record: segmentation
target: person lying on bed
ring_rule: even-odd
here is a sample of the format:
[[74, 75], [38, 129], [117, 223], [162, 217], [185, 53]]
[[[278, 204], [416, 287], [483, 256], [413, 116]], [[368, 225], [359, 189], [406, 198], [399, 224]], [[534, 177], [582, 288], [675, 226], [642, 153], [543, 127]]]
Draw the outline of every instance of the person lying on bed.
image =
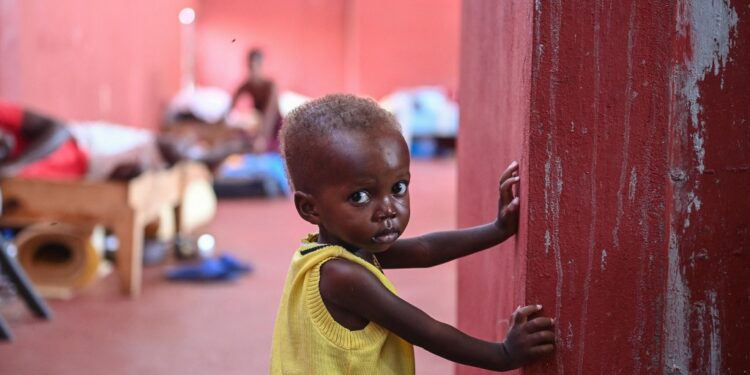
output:
[[197, 138], [168, 134], [155, 134], [146, 130], [102, 122], [78, 123], [67, 123], [11, 103], [0, 101], [0, 177], [17, 176], [31, 178], [56, 179], [113, 179], [120, 180], [133, 178], [145, 170], [166, 167], [183, 160], [190, 160], [204, 163], [213, 169], [227, 157], [246, 148], [247, 142], [244, 137], [239, 136], [211, 146], [204, 145]]

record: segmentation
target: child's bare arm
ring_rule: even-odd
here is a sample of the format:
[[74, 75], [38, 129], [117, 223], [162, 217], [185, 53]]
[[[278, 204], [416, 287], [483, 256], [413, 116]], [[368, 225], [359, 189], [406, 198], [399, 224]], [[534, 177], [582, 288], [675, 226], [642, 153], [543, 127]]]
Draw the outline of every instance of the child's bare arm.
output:
[[519, 212], [519, 199], [518, 194], [514, 192], [513, 186], [518, 184], [520, 180], [518, 176], [518, 164], [514, 161], [503, 173], [500, 178], [498, 213], [497, 219], [491, 223], [475, 227], [458, 230], [432, 233], [417, 237], [399, 240], [386, 252], [377, 255], [382, 266], [386, 268], [404, 268], [429, 267], [471, 254], [490, 247], [502, 242], [517, 232]]
[[371, 273], [360, 265], [344, 260], [332, 260], [324, 264], [321, 270], [320, 291], [326, 306], [335, 306], [350, 313], [376, 323], [402, 338], [435, 354], [455, 362], [498, 371], [504, 371], [519, 367], [553, 351], [554, 335], [552, 328], [554, 323], [552, 319], [544, 317], [528, 318], [540, 311], [541, 306], [534, 305], [518, 308], [511, 318], [511, 326], [505, 340], [499, 343], [481, 340], [467, 335], [453, 327], [435, 320], [425, 313], [392, 293]]

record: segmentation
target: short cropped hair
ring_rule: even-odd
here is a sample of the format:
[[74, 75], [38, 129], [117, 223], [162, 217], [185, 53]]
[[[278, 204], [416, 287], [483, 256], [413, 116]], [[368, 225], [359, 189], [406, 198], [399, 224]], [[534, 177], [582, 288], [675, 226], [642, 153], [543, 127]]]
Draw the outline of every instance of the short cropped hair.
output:
[[294, 189], [309, 190], [313, 188], [311, 176], [318, 172], [320, 167], [320, 162], [316, 157], [319, 153], [319, 147], [327, 147], [331, 135], [340, 131], [347, 131], [370, 132], [375, 129], [390, 128], [400, 132], [400, 126], [392, 114], [378, 105], [374, 100], [347, 94], [332, 94], [308, 102], [293, 110], [285, 119], [280, 133], [281, 149], [290, 182]]

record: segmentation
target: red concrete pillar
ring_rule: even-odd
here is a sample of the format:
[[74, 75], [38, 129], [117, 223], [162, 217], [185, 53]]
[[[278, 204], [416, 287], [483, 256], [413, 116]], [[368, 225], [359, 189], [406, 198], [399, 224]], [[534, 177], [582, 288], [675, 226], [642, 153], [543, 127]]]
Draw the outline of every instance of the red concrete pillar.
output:
[[[458, 139], [459, 168], [458, 201], [458, 221], [460, 226], [472, 226], [489, 222], [497, 216], [497, 195], [499, 175], [512, 160], [523, 161], [522, 169], [527, 171], [526, 160], [522, 155], [527, 147], [525, 139], [529, 126], [530, 95], [531, 83], [530, 71], [532, 34], [532, 4], [527, 1], [472, 1], [463, 1], [462, 17], [461, 66], [459, 98], [461, 105], [461, 127]], [[511, 239], [496, 249], [485, 251], [459, 261], [458, 300], [459, 328], [474, 336], [495, 340], [503, 339], [507, 325], [506, 319], [517, 302], [523, 301], [527, 232], [527, 213], [523, 211], [519, 239]], [[527, 207], [528, 185], [525, 181], [522, 187], [522, 206]], [[478, 373], [459, 365], [459, 374]]]
[[[746, 1], [656, 1], [498, 2], [490, 0], [464, 2], [461, 83], [462, 126], [459, 142], [459, 225], [466, 226], [489, 220], [494, 213], [497, 172], [513, 158], [522, 158], [522, 228], [515, 242], [466, 259], [459, 264], [459, 327], [487, 339], [502, 339], [507, 325], [507, 315], [520, 303], [543, 303], [546, 314], [558, 317], [556, 356], [523, 372], [544, 374], [653, 373], [684, 374], [690, 373], [731, 374], [750, 369], [750, 359], [739, 335], [750, 327], [750, 279], [746, 274], [750, 244], [750, 221], [742, 217], [750, 208], [750, 86], [750, 4]], [[460, 374], [483, 373], [460, 366]]]

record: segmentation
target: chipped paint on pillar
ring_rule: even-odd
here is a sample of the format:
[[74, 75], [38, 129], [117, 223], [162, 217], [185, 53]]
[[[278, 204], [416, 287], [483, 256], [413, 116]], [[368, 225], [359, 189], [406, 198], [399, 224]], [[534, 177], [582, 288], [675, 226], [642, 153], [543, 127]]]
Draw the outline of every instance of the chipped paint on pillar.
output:
[[669, 93], [669, 65], [656, 64], [670, 59], [671, 29], [664, 19], [672, 7], [659, 2], [590, 0], [577, 2], [541, 1], [535, 2], [530, 123], [529, 128], [528, 210], [530, 217], [527, 254], [527, 303], [543, 303], [547, 314], [557, 317], [558, 346], [554, 357], [523, 371], [530, 374], [651, 373], [662, 367], [662, 317], [665, 303], [667, 230], [663, 223], [667, 211], [663, 203], [667, 188], [657, 170], [667, 170], [667, 153], [662, 143], [667, 137], [666, 122]]
[[[562, 250], [560, 244], [560, 228], [561, 224], [560, 209], [560, 199], [563, 189], [563, 167], [556, 141], [557, 105], [557, 84], [556, 79], [560, 69], [560, 29], [562, 13], [560, 0], [555, 0], [543, 3], [539, 1], [535, 2], [535, 17], [539, 17], [542, 12], [549, 14], [550, 20], [546, 31], [550, 37], [547, 44], [540, 42], [541, 34], [540, 23], [535, 21], [534, 50], [536, 63], [532, 69], [536, 74], [540, 74], [540, 67], [539, 63], [543, 57], [549, 57], [549, 65], [547, 74], [551, 77], [547, 82], [546, 86], [532, 82], [532, 96], [534, 90], [545, 90], [547, 95], [545, 96], [549, 117], [543, 118], [532, 116], [532, 122], [538, 125], [537, 129], [540, 142], [545, 137], [544, 160], [544, 218], [545, 234], [544, 239], [545, 255], [549, 252], [550, 245], [552, 250], [554, 269], [554, 316], [562, 316], [565, 275]], [[558, 371], [564, 371], [563, 357], [556, 357], [556, 367]], [[572, 326], [569, 322], [568, 347], [571, 347], [574, 340]], [[560, 324], [557, 328], [557, 335], [563, 334]], [[534, 181], [534, 175], [530, 174], [530, 181]]]
[[665, 329], [666, 373], [685, 374], [691, 373], [724, 374], [749, 368], [750, 358], [736, 332], [747, 331], [750, 302], [748, 298], [745, 252], [750, 238], [745, 212], [750, 208], [746, 190], [750, 183], [748, 173], [735, 173], [732, 168], [745, 165], [750, 148], [750, 129], [744, 123], [750, 116], [749, 104], [750, 56], [747, 30], [750, 25], [750, 3], [746, 1], [714, 0], [680, 0], [676, 2], [674, 64], [671, 82], [673, 100], [670, 106], [670, 182], [672, 189], [668, 282], [668, 298]]
[[709, 354], [709, 362], [707, 366], [708, 372], [711, 375], [722, 375], [721, 352], [720, 314], [717, 305], [717, 295], [716, 291], [708, 291], [708, 311], [710, 319]]
[[623, 149], [619, 180], [618, 185], [616, 222], [612, 230], [613, 250], [619, 250], [619, 232], [624, 211], [624, 202], [623, 191], [626, 185], [626, 173], [629, 160], [629, 153], [631, 126], [631, 116], [633, 101], [637, 95], [637, 92], [633, 90], [633, 49], [637, 30], [636, 25], [636, 1], [631, 1], [628, 14], [627, 37], [626, 55], [627, 67], [625, 72], [626, 80], [626, 86], [623, 100], [625, 104], [623, 123]]
[[[750, 239], [748, 224], [750, 169], [750, 34], [750, 0], [644, 0], [516, 1], [476, 0], [464, 2], [462, 66], [461, 88], [462, 126], [459, 138], [459, 225], [480, 224], [479, 216], [490, 216], [497, 176], [490, 166], [507, 161], [522, 145], [521, 223], [514, 254], [506, 247], [473, 256], [459, 265], [459, 327], [500, 339], [509, 301], [544, 304], [544, 315], [556, 317], [557, 346], [554, 356], [521, 370], [525, 374], [597, 374], [612, 373], [647, 374], [732, 374], [727, 370], [747, 368], [750, 354], [740, 333], [750, 331], [750, 280], [746, 270]], [[459, 374], [488, 373], [459, 365]], [[478, 291], [488, 285], [498, 285], [488, 298]], [[515, 294], [510, 299], [506, 293], [511, 284]], [[530, 75], [528, 84], [517, 75]]]
[[703, 173], [705, 169], [705, 124], [698, 119], [701, 108], [699, 100], [701, 98], [699, 84], [709, 73], [720, 77], [721, 71], [728, 61], [729, 52], [735, 38], [738, 19], [737, 13], [727, 0], [683, 0], [678, 2], [677, 25], [678, 36], [687, 39], [690, 44], [689, 53], [686, 57], [685, 65], [680, 67], [683, 70], [680, 75], [677, 89], [688, 102], [690, 113], [690, 124], [692, 128], [690, 140], [696, 159], [698, 172]]
[[664, 327], [666, 340], [665, 344], [665, 365], [667, 373], [688, 374], [689, 360], [691, 356], [689, 341], [689, 302], [690, 292], [686, 285], [680, 261], [679, 249], [677, 243], [677, 234], [671, 233], [668, 252], [669, 261], [668, 266], [668, 279], [666, 311], [666, 318]]
[[[555, 316], [559, 316], [563, 305], [563, 285], [564, 277], [563, 262], [559, 239], [560, 225], [560, 196], [563, 190], [562, 169], [561, 159], [554, 156], [553, 149], [553, 138], [551, 132], [548, 137], [546, 153], [547, 157], [544, 166], [545, 175], [544, 180], [545, 217], [548, 227], [545, 231], [545, 252], [547, 251], [548, 243], [551, 243], [553, 250], [556, 280], [555, 285]], [[559, 360], [558, 368], [563, 368], [563, 364]], [[551, 230], [552, 235], [548, 236]]]

